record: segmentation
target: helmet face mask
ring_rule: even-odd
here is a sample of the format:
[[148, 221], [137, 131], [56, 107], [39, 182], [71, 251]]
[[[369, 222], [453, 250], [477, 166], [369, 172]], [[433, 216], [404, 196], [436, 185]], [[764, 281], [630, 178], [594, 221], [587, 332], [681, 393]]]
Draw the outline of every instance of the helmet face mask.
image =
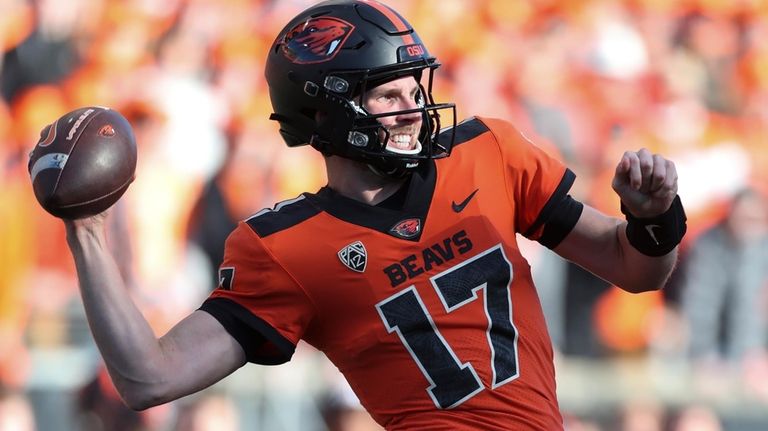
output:
[[[267, 59], [266, 75], [274, 112], [270, 118], [280, 122], [280, 131], [288, 146], [311, 145], [325, 154], [339, 156], [366, 163], [378, 172], [392, 176], [400, 176], [417, 167], [421, 160], [449, 156], [453, 142], [452, 135], [438, 142], [437, 135], [444, 125], [456, 125], [455, 105], [450, 103], [436, 104], [432, 96], [433, 73], [440, 65], [426, 50], [413, 29], [394, 11], [376, 2], [342, 0], [321, 3], [306, 10], [289, 23], [275, 41]], [[361, 103], [367, 92], [379, 85], [406, 76], [414, 76], [419, 86], [421, 101], [412, 109], [372, 114]], [[419, 151], [401, 151], [387, 146], [391, 134], [379, 120], [387, 117], [416, 113], [422, 116]], [[419, 81], [424, 78], [426, 86]]]

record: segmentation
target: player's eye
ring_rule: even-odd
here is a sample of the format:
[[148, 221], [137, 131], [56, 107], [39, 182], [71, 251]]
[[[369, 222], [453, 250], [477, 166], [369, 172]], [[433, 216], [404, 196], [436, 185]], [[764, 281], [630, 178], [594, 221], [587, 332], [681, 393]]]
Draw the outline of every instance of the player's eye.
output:
[[377, 101], [384, 103], [390, 103], [394, 101], [396, 97], [391, 94], [382, 94], [384, 95], [380, 95], [377, 99]]

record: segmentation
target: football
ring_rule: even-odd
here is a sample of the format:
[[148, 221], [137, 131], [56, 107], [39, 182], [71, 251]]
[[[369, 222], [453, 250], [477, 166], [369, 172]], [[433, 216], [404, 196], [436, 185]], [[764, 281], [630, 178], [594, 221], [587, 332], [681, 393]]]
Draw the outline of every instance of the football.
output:
[[42, 129], [39, 141], [30, 154], [28, 169], [36, 198], [43, 208], [56, 217], [68, 219], [78, 219], [101, 213], [113, 205], [125, 192], [134, 178], [137, 161], [137, 151], [134, 134], [131, 125], [118, 111], [109, 108], [92, 106], [73, 110]]

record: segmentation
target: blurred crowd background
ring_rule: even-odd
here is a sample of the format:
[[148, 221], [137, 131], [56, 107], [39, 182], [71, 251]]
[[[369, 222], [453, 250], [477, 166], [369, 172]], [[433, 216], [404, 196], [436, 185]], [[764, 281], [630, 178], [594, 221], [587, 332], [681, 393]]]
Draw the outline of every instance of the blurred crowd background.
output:
[[[675, 161], [680, 175], [680, 193], [689, 217], [689, 232], [681, 247], [681, 260], [666, 291], [627, 295], [535, 244], [520, 240], [535, 273], [557, 354], [558, 391], [568, 430], [667, 431], [768, 430], [768, 203], [768, 2], [764, 0], [389, 0], [418, 30], [428, 49], [442, 61], [435, 87], [437, 101], [456, 101], [461, 118], [472, 115], [508, 118], [540, 145], [554, 151], [579, 175], [573, 195], [608, 213], [620, 215], [609, 181], [622, 151], [646, 147]], [[262, 72], [267, 49], [284, 24], [313, 0], [0, 0], [0, 291], [0, 431], [137, 430], [209, 430], [322, 431], [375, 429], [333, 367], [313, 348], [301, 344], [291, 364], [274, 367], [248, 366], [203, 393], [139, 413], [124, 409], [105, 374], [85, 321], [62, 225], [34, 202], [26, 162], [43, 126], [72, 109], [90, 104], [118, 108], [131, 122], [136, 133], [140, 160], [135, 182], [110, 215], [111, 240], [130, 290], [159, 335], [200, 304], [213, 287], [224, 240], [236, 221], [274, 203], [320, 187], [325, 180], [320, 156], [308, 148], [286, 149], [273, 122]]]

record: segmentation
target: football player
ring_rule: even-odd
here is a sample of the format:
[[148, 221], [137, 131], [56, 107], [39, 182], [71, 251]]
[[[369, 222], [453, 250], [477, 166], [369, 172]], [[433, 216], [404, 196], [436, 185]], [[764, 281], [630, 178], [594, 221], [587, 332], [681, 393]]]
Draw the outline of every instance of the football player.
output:
[[218, 287], [200, 307], [158, 340], [131, 301], [104, 241], [103, 216], [66, 222], [69, 242], [79, 272], [82, 294], [94, 335], [118, 390], [131, 408], [144, 409], [201, 390], [248, 363], [279, 364], [288, 361], [300, 339], [319, 349], [338, 367], [373, 418], [388, 430], [554, 430], [564, 428], [556, 397], [552, 347], [529, 268], [516, 243], [517, 232], [632, 293], [662, 288], [673, 268], [679, 243], [685, 232], [685, 216], [677, 192], [677, 174], [673, 162], [644, 150], [625, 153], [618, 162], [612, 186], [621, 201], [625, 220], [609, 217], [569, 196], [575, 174], [533, 144], [505, 120], [475, 117], [457, 123], [454, 105], [433, 100], [432, 79], [439, 64], [407, 21], [393, 9], [371, 0], [334, 0], [314, 5], [291, 20], [275, 40], [266, 60], [266, 77], [276, 120], [287, 146], [310, 145], [324, 155], [329, 183], [315, 193], [306, 193], [244, 219], [228, 237]]

